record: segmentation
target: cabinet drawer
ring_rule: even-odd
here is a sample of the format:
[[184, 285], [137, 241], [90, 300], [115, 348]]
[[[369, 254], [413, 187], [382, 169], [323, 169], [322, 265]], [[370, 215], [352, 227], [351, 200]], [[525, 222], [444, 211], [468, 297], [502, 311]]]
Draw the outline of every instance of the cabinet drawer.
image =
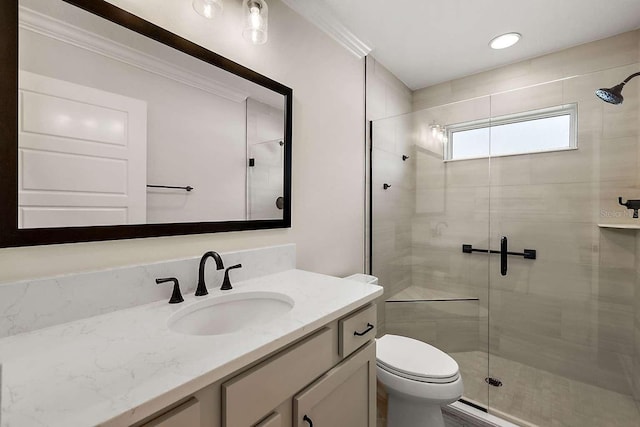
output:
[[195, 398], [193, 397], [179, 406], [144, 424], [142, 427], [183, 427], [187, 426], [192, 427], [199, 427], [201, 424], [200, 413], [200, 402]]
[[376, 336], [377, 332], [377, 314], [375, 305], [371, 305], [339, 321], [339, 353], [342, 358], [346, 357]]
[[255, 427], [282, 427], [282, 417], [278, 412], [274, 412], [268, 417], [264, 420], [256, 425]]
[[255, 424], [273, 411], [273, 409], [332, 367], [335, 348], [333, 343], [334, 335], [329, 328], [325, 328], [304, 341], [286, 350], [227, 382], [222, 385], [223, 409], [223, 425], [227, 427], [250, 426]]

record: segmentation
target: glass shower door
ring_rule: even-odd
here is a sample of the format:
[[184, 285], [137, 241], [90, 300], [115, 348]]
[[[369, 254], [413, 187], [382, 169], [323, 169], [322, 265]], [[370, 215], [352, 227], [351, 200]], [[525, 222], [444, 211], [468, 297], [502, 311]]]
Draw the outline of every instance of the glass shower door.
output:
[[[483, 252], [464, 253], [462, 249], [465, 244], [477, 249], [489, 248], [489, 228], [490, 162], [487, 155], [475, 159], [449, 160], [448, 124], [490, 119], [490, 99], [486, 97], [463, 102], [434, 107], [413, 113], [372, 122], [372, 192], [372, 249], [371, 260], [372, 274], [378, 277], [384, 289], [384, 303], [379, 304], [379, 322], [383, 332], [406, 336], [426, 342], [449, 354], [458, 361], [465, 384], [465, 400], [485, 408], [488, 404], [488, 386], [484, 379], [488, 376], [488, 308], [489, 256]], [[489, 139], [487, 134], [484, 140], [484, 150], [488, 153]]]
[[282, 172], [284, 168], [284, 143], [282, 138], [268, 141], [259, 141], [248, 146], [247, 185], [247, 219], [252, 220], [274, 219], [282, 218], [284, 203], [283, 193], [284, 185]]
[[[618, 198], [640, 198], [638, 159], [639, 95], [631, 89], [623, 107], [606, 104], [594, 96], [595, 89], [612, 85], [640, 68], [637, 63], [630, 66], [579, 76], [491, 96], [491, 123], [490, 248], [498, 250], [506, 243], [506, 255], [492, 254], [489, 269], [489, 386], [488, 407], [490, 412], [522, 425], [559, 426], [639, 426], [640, 415], [633, 396], [633, 379], [638, 369], [638, 319], [633, 317], [640, 307], [634, 297], [638, 268], [637, 231], [619, 228], [626, 224], [638, 224], [618, 202]], [[508, 149], [531, 152], [515, 154]]]

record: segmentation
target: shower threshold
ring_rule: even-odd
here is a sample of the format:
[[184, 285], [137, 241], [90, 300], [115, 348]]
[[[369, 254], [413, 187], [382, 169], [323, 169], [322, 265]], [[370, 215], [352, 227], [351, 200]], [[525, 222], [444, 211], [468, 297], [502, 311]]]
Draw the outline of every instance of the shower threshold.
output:
[[[522, 425], [514, 424], [497, 416], [490, 414], [483, 410], [476, 408], [476, 405], [470, 402], [464, 403], [461, 401], [457, 401], [443, 408], [443, 414], [445, 418], [447, 427], [469, 426], [478, 427], [522, 427]], [[534, 425], [526, 424], [529, 427]]]

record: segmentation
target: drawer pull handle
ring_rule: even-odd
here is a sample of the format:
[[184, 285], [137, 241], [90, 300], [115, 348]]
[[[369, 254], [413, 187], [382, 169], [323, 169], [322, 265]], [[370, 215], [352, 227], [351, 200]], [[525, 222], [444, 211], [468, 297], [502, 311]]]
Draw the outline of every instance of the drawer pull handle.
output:
[[354, 334], [354, 336], [363, 336], [372, 330], [374, 327], [375, 326], [370, 323], [367, 323], [367, 327], [363, 332], [359, 332], [355, 331]]
[[311, 419], [306, 415], [304, 415], [303, 420], [304, 421], [308, 423], [309, 425], [309, 427], [313, 427], [313, 423]]

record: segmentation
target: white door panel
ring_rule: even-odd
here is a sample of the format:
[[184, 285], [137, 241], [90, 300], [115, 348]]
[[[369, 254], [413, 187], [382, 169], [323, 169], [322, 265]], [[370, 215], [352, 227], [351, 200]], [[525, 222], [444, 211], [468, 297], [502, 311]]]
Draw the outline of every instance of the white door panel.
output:
[[83, 140], [65, 138], [56, 136], [22, 132], [20, 135], [20, 148], [51, 152], [70, 153], [105, 158], [121, 159], [127, 157], [126, 154], [128, 147]]
[[101, 208], [66, 208], [20, 208], [21, 221], [24, 228], [51, 227], [97, 226], [102, 225], [122, 224], [127, 220], [127, 212], [125, 208], [117, 208], [113, 209]]
[[19, 227], [26, 228], [106, 225], [146, 223], [146, 102], [139, 100], [27, 72], [20, 70], [19, 151]]
[[126, 145], [127, 112], [126, 112], [75, 101], [58, 97], [25, 91], [23, 93], [23, 132], [46, 134], [89, 141], [121, 145]]
[[127, 194], [127, 159], [106, 159], [81, 155], [24, 150], [22, 158], [23, 190], [40, 191], [71, 192], [104, 193]]
[[34, 191], [30, 191], [19, 194], [19, 205], [24, 206], [40, 206], [57, 207], [86, 206], [100, 206], [106, 208], [116, 208], [126, 206], [127, 202], [127, 196], [123, 194], [119, 195], [113, 194], [109, 195], [105, 194], [92, 194], [77, 192], [50, 192], [44, 191], [40, 192]]

